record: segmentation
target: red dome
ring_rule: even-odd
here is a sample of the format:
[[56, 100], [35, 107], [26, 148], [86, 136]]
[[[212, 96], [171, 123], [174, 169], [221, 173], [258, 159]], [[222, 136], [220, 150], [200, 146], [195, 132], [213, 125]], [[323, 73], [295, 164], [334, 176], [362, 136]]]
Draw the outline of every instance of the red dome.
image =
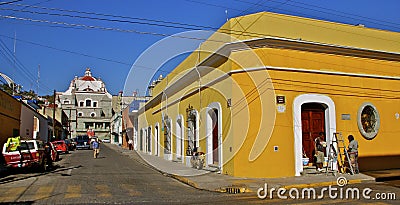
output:
[[81, 78], [81, 80], [90, 81], [95, 81], [95, 79], [93, 77], [89, 76], [85, 76]]

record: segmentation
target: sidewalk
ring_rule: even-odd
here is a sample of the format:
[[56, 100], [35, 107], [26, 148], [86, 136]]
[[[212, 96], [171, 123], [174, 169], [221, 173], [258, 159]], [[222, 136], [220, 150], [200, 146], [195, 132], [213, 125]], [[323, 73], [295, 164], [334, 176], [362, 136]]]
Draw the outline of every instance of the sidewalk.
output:
[[375, 178], [364, 174], [351, 175], [345, 174], [338, 174], [336, 177], [331, 174], [326, 175], [325, 173], [319, 174], [296, 177], [272, 178], [241, 178], [212, 172], [204, 170], [199, 170], [188, 167], [184, 164], [177, 162], [169, 161], [162, 158], [137, 151], [129, 150], [113, 144], [107, 144], [106, 146], [126, 155], [135, 160], [160, 172], [165, 175], [169, 176], [198, 189], [211, 191], [235, 193], [241, 192], [256, 192], [259, 188], [263, 187], [266, 182], [269, 188], [285, 188], [287, 189], [294, 188], [317, 187], [333, 185], [337, 185], [336, 181], [339, 176], [343, 176], [348, 180], [348, 184], [352, 184], [375, 181]]

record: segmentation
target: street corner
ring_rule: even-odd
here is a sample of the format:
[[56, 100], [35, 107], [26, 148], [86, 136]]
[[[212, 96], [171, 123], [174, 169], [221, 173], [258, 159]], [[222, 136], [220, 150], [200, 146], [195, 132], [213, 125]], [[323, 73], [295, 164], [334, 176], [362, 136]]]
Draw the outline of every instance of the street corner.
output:
[[199, 187], [199, 185], [195, 182], [191, 180], [186, 177], [173, 174], [168, 174], [168, 176], [177, 180], [192, 187], [198, 189], [203, 190], [214, 191], [212, 190], [207, 190], [209, 189]]

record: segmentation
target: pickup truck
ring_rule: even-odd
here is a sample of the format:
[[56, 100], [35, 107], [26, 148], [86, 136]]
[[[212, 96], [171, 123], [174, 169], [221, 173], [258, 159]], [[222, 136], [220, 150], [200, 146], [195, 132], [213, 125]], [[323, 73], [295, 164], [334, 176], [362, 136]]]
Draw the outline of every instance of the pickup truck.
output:
[[2, 153], [6, 163], [7, 167], [15, 168], [22, 167], [31, 167], [40, 169], [42, 171], [47, 171], [52, 164], [52, 160], [50, 155], [50, 151], [46, 150], [45, 146], [43, 142], [38, 140], [21, 140], [18, 142], [18, 146], [13, 146], [9, 143], [5, 143], [3, 147]]

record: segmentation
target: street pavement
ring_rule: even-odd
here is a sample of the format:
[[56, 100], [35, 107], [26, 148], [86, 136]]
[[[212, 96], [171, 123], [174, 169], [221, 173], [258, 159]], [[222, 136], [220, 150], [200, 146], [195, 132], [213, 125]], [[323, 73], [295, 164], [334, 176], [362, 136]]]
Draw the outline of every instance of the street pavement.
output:
[[142, 160], [155, 169], [164, 174], [170, 176], [197, 189], [220, 192], [242, 192], [253, 193], [255, 192], [266, 183], [272, 188], [290, 188], [295, 187], [299, 188], [304, 187], [317, 187], [333, 185], [337, 185], [337, 179], [344, 176], [347, 180], [347, 184], [354, 184], [370, 182], [375, 182], [375, 178], [364, 174], [348, 175], [350, 174], [338, 174], [335, 176], [331, 173], [310, 174], [308, 175], [297, 177], [269, 178], [247, 178], [233, 177], [228, 175], [220, 174], [211, 171], [199, 170], [189, 167], [180, 162], [169, 161], [156, 156], [141, 152], [128, 150], [113, 144], [108, 144], [109, 147], [136, 160]]
[[211, 200], [221, 204], [229, 200], [228, 195], [198, 190], [184, 184], [172, 178], [166, 176], [144, 164], [119, 153], [103, 144], [100, 150], [99, 158], [94, 159], [92, 150], [79, 150], [66, 155], [61, 155], [62, 160], [56, 164], [59, 165], [52, 171], [46, 173], [16, 172], [0, 178], [0, 203], [47, 204], [130, 204], [134, 203], [165, 204], [187, 204], [195, 201], [199, 203], [206, 203]]
[[[92, 150], [79, 150], [66, 155], [61, 155], [62, 160], [56, 163], [56, 167], [52, 171], [44, 173], [26, 172], [22, 171], [9, 173], [0, 177], [0, 203], [9, 204], [103, 204], [197, 204], [256, 204], [260, 203], [293, 204], [319, 204], [342, 203], [363, 204], [367, 203], [392, 204], [398, 204], [399, 200], [390, 199], [381, 201], [361, 199], [340, 200], [328, 196], [328, 192], [321, 192], [323, 186], [336, 185], [336, 178], [332, 176], [321, 175], [272, 179], [260, 179], [240, 178], [219, 174], [204, 170], [197, 170], [180, 163], [169, 161], [143, 153], [125, 149], [113, 144], [102, 144], [99, 158], [93, 159]], [[262, 200], [257, 194], [257, 190], [262, 187], [268, 182], [268, 188], [279, 187], [287, 189], [316, 187], [316, 192], [323, 195], [323, 201], [307, 198], [297, 200], [277, 198], [276, 192]], [[383, 183], [376, 183], [373, 178], [362, 175], [355, 177], [347, 176], [350, 184], [346, 186], [363, 189], [371, 187], [375, 192], [400, 195], [400, 189], [394, 186]], [[246, 193], [228, 194], [226, 188], [232, 188], [230, 192], [241, 191], [244, 186]]]

